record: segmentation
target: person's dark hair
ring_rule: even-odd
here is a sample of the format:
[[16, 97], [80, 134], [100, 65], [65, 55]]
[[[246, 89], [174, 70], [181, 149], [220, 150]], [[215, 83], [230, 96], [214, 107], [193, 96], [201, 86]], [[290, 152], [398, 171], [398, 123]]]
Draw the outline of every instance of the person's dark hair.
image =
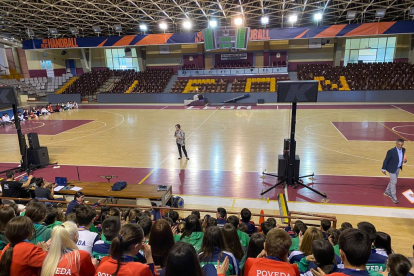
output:
[[179, 218], [179, 216], [178, 212], [174, 211], [175, 210], [170, 210], [168, 213], [168, 217], [172, 219], [173, 223], [175, 224]]
[[282, 261], [285, 261], [287, 257], [289, 250], [290, 247], [292, 243], [291, 238], [287, 232], [281, 229], [271, 229], [266, 236], [265, 244], [265, 248], [267, 255], [268, 256], [272, 256], [277, 258]]
[[372, 244], [375, 240], [377, 236], [377, 232], [375, 226], [372, 224], [368, 222], [361, 222], [357, 224], [357, 228], [360, 230], [364, 231], [368, 234], [371, 241]]
[[41, 203], [37, 198], [33, 198], [31, 199], [27, 202], [26, 207], [33, 203]]
[[225, 243], [226, 249], [232, 253], [236, 259], [240, 260], [239, 261], [243, 258], [244, 252], [240, 242], [240, 240], [237, 233], [237, 228], [236, 228], [232, 225], [233, 224], [227, 223], [223, 226], [222, 231], [223, 236]]
[[404, 139], [399, 138], [399, 139], [396, 140], [396, 143], [404, 143]]
[[239, 224], [239, 218], [237, 216], [233, 215], [231, 217], [230, 215], [227, 219], [227, 223], [228, 223], [232, 224], [237, 230], [237, 228]]
[[174, 245], [174, 239], [171, 227], [166, 220], [160, 219], [155, 222], [152, 227], [150, 236], [149, 241], [149, 245], [151, 246], [152, 254], [154, 260], [154, 264], [164, 267], [166, 260], [171, 249]]
[[96, 210], [93, 208], [87, 205], [81, 204], [76, 208], [76, 220], [78, 225], [81, 226], [86, 226], [90, 225], [93, 220], [96, 216]]
[[[218, 248], [222, 251], [225, 250], [225, 244], [223, 236], [221, 229], [217, 226], [212, 226], [207, 228], [204, 235], [200, 252], [202, 252], [199, 256], [200, 261], [204, 261], [206, 262], [211, 261], [213, 254], [214, 248]], [[221, 251], [220, 253], [219, 259], [221, 255]]]
[[179, 128], [180, 130], [181, 128], [180, 124], [176, 124], [175, 126]]
[[220, 218], [226, 218], [227, 214], [226, 209], [221, 207], [220, 207], [218, 208], [217, 209], [217, 213], [219, 214]]
[[80, 197], [85, 195], [84, 194], [84, 193], [80, 191], [77, 191], [74, 196], [74, 200], [75, 200]]
[[340, 231], [334, 228], [330, 228], [327, 232], [328, 238], [331, 238], [332, 243], [335, 245], [337, 245], [339, 240], [340, 232]]
[[200, 220], [194, 215], [190, 215], [186, 218], [185, 223], [185, 230], [182, 235], [180, 239], [181, 241], [184, 237], [188, 236], [192, 236], [190, 235], [194, 232], [202, 232], [202, 228], [200, 222]]
[[328, 240], [315, 240], [313, 243], [312, 250], [314, 257], [316, 261], [316, 265], [323, 270], [326, 274], [330, 274], [333, 266], [334, 264], [335, 255], [333, 247]]
[[174, 223], [172, 219], [168, 217], [165, 217], [164, 220], [166, 220], [171, 227], [175, 224]]
[[142, 216], [146, 216], [150, 218], [151, 220], [151, 212], [150, 212], [147, 210], [142, 210], [141, 213]]
[[266, 221], [270, 223], [271, 223], [271, 224], [274, 229], [277, 225], [276, 219], [274, 218], [268, 218]]
[[247, 233], [248, 229], [248, 228], [247, 224], [243, 223], [240, 223], [238, 226], [238, 230], [243, 231], [241, 232]]
[[13, 208], [9, 206], [5, 206], [0, 209], [0, 233], [2, 233], [4, 234], [6, 226], [9, 221], [16, 216]]
[[13, 170], [8, 170], [6, 173], [6, 178], [8, 179], [13, 178], [15, 174]]
[[301, 231], [303, 235], [304, 235], [307, 229], [307, 226], [303, 223], [295, 223], [293, 230], [295, 232], [296, 236], [300, 236], [299, 235]]
[[122, 212], [121, 211], [120, 209], [115, 207], [111, 207], [108, 212], [107, 211], [106, 218], [108, 218], [113, 216], [117, 217], [120, 217]]
[[339, 238], [339, 247], [344, 253], [348, 261], [352, 266], [357, 267], [361, 266], [366, 265], [371, 253], [371, 242], [368, 233], [364, 231], [357, 229], [347, 229], [342, 232]]
[[207, 223], [207, 227], [212, 226], [217, 226], [217, 219], [213, 217], [209, 217], [211, 218], [208, 218]]
[[387, 233], [381, 232], [377, 232], [377, 236], [375, 240], [374, 245], [377, 249], [384, 249], [388, 255], [392, 254], [391, 241], [391, 237]]
[[72, 212], [66, 215], [66, 221], [71, 221], [75, 223], [76, 224], [77, 224], [76, 213], [74, 212]]
[[412, 267], [412, 263], [404, 256], [400, 254], [392, 254], [388, 256], [388, 259], [387, 266], [389, 270], [389, 275], [394, 276], [406, 276]]
[[201, 219], [201, 216], [199, 211], [194, 210], [194, 211], [191, 212], [192, 215], [196, 215], [198, 219]]
[[341, 225], [341, 229], [346, 230], [344, 229], [349, 229], [353, 228], [352, 224], [348, 222], [343, 222]]
[[44, 221], [46, 217], [46, 206], [42, 203], [38, 202], [34, 202], [28, 205], [27, 206], [25, 212], [25, 216], [31, 219], [33, 223], [40, 223]]
[[44, 184], [44, 180], [41, 176], [40, 178], [35, 178], [34, 180], [34, 184], [35, 182], [36, 186], [40, 187]]
[[56, 208], [52, 207], [46, 207], [46, 217], [44, 221], [45, 224], [48, 225], [53, 224], [56, 220], [58, 214], [58, 210]]
[[164, 276], [180, 276], [184, 275], [203, 276], [202, 270], [197, 257], [197, 254], [194, 248], [191, 244], [180, 242], [173, 246], [168, 256], [166, 261], [165, 272]]
[[128, 217], [130, 223], [136, 223], [139, 216], [141, 214], [141, 210], [137, 208], [133, 208], [135, 209], [131, 209], [127, 212], [126, 217]]
[[139, 217], [139, 221], [138, 223], [141, 227], [144, 232], [144, 236], [146, 237], [147, 236], [151, 233], [152, 222], [151, 218], [150, 218], [145, 215], [143, 215]]
[[241, 219], [242, 221], [247, 223], [250, 222], [251, 216], [251, 211], [249, 209], [245, 208], [244, 207], [241, 211]]
[[325, 219], [321, 220], [321, 226], [322, 230], [326, 232], [328, 230], [331, 228], [331, 222], [329, 220]]
[[122, 227], [118, 236], [113, 239], [110, 248], [110, 254], [113, 259], [117, 260], [117, 267], [115, 272], [110, 275], [115, 276], [118, 274], [120, 268], [122, 256], [125, 252], [129, 251], [131, 246], [142, 243], [144, 236], [142, 228], [136, 224], [127, 224]]
[[261, 229], [264, 235], [266, 236], [269, 231], [274, 228], [270, 222], [266, 221], [264, 222], [262, 222], [261, 225]]
[[27, 217], [14, 217], [9, 221], [5, 230], [5, 236], [10, 243], [9, 248], [3, 252], [2, 257], [0, 261], [0, 276], [7, 276], [11, 275], [10, 270], [12, 262], [13, 254], [13, 250], [15, 245], [27, 239], [31, 239], [32, 236], [35, 230], [32, 221]]
[[15, 216], [19, 216], [20, 214], [19, 208], [17, 204], [15, 203], [13, 203], [9, 205], [10, 207], [14, 209], [15, 215]]
[[117, 237], [121, 228], [121, 225], [119, 217], [117, 217], [113, 216], [106, 219], [104, 221], [101, 226], [103, 235], [104, 235], [107, 241], [111, 241], [116, 237]]
[[264, 248], [264, 241], [265, 243], [266, 236], [260, 233], [254, 233], [251, 237], [246, 252], [247, 258], [255, 258], [261, 253]]

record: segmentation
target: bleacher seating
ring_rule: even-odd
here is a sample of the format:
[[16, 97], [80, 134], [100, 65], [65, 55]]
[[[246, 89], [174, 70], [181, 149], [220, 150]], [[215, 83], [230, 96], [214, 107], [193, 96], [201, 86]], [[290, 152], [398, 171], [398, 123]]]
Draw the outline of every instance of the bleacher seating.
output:
[[177, 80], [169, 93], [223, 93], [227, 91], [228, 84], [228, 80], [224, 79], [192, 79], [188, 80]]
[[109, 92], [112, 93], [162, 93], [170, 80], [173, 74], [173, 70], [169, 68], [165, 69], [151, 69], [141, 72], [136, 72], [133, 70], [128, 70], [124, 71], [120, 70], [116, 70], [113, 74], [122, 78], [118, 79], [113, 87]]
[[11, 86], [15, 87], [16, 90], [19, 95], [27, 95], [35, 97], [41, 97], [47, 95], [43, 92], [45, 91], [41, 91], [35, 86], [33, 86], [24, 82], [21, 82], [15, 79], [0, 79], [0, 86]]
[[136, 73], [136, 79], [138, 83], [133, 89], [131, 93], [162, 93], [171, 79], [173, 75], [173, 68], [165, 68], [161, 69], [149, 69], [145, 71]]
[[325, 64], [308, 64], [298, 65], [297, 75], [299, 80], [311, 80], [315, 79], [319, 81], [321, 86], [320, 89], [325, 91], [334, 90], [407, 90], [414, 89], [414, 76], [413, 74], [414, 66], [406, 62], [395, 62], [391, 63], [353, 63], [346, 66], [333, 67]]
[[70, 73], [66, 74], [64, 74], [61, 76], [49, 78], [45, 77], [27, 78], [22, 78], [21, 77], [20, 82], [24, 82], [25, 84], [30, 85], [34, 87], [38, 90], [42, 92], [48, 93], [52, 93], [54, 92], [64, 85], [67, 81], [73, 77], [74, 76]]
[[80, 93], [82, 97], [94, 95], [99, 87], [110, 77], [111, 73], [112, 72], [108, 69], [104, 70], [97, 70], [86, 73], [82, 75], [71, 85], [62, 93], [69, 94]]

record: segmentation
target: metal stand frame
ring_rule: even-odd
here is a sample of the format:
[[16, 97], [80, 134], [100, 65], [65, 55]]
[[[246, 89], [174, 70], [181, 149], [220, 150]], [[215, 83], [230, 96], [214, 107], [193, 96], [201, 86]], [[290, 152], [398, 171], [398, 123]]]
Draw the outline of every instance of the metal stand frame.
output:
[[[295, 140], [296, 116], [297, 110], [297, 102], [293, 102], [292, 105], [291, 129], [290, 138], [290, 144], [289, 155], [287, 159], [287, 165], [285, 170], [285, 174], [280, 181], [273, 186], [264, 191], [260, 195], [262, 196], [271, 190], [275, 188], [284, 183], [287, 183], [283, 186], [292, 186], [296, 189], [298, 185], [310, 190], [315, 193], [327, 199], [326, 193], [321, 192], [317, 190], [302, 183], [299, 179], [307, 177], [313, 177], [314, 174], [302, 176], [299, 176], [298, 179], [295, 179], [295, 166], [294, 168], [295, 160], [296, 147]], [[279, 177], [278, 175], [269, 173], [264, 173], [263, 171], [263, 175], [273, 176], [275, 177]]]

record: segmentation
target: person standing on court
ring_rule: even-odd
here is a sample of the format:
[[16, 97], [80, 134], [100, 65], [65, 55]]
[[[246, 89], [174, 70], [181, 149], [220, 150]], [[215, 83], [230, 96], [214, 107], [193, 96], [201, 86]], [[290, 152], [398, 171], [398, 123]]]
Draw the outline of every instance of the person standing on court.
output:
[[388, 151], [382, 166], [382, 171], [384, 175], [386, 175], [387, 170], [390, 176], [390, 180], [384, 195], [390, 198], [396, 205], [398, 202], [396, 195], [396, 188], [397, 180], [400, 170], [402, 170], [402, 165], [407, 162], [406, 150], [407, 149], [403, 148], [404, 142], [403, 138], [396, 141], [396, 147], [389, 150]]
[[[176, 143], [178, 148], [179, 156], [181, 156], [177, 159], [182, 159], [182, 152], [183, 151], [187, 160], [189, 160], [186, 149], [185, 148], [185, 133], [181, 128], [180, 124], [175, 125], [175, 129], [176, 128], [174, 136], [176, 139]], [[182, 151], [180, 150], [182, 149]]]

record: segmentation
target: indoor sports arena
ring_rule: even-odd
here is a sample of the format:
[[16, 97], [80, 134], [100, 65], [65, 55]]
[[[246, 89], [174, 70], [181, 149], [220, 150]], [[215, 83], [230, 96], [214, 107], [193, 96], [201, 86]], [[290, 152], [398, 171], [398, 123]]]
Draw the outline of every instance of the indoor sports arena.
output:
[[120, 275], [158, 275], [321, 276], [330, 274], [356, 276], [413, 276], [414, 168], [414, 2], [410, 0], [135, 0], [55, 0], [1, 0], [0, 5], [0, 253], [0, 275]]

